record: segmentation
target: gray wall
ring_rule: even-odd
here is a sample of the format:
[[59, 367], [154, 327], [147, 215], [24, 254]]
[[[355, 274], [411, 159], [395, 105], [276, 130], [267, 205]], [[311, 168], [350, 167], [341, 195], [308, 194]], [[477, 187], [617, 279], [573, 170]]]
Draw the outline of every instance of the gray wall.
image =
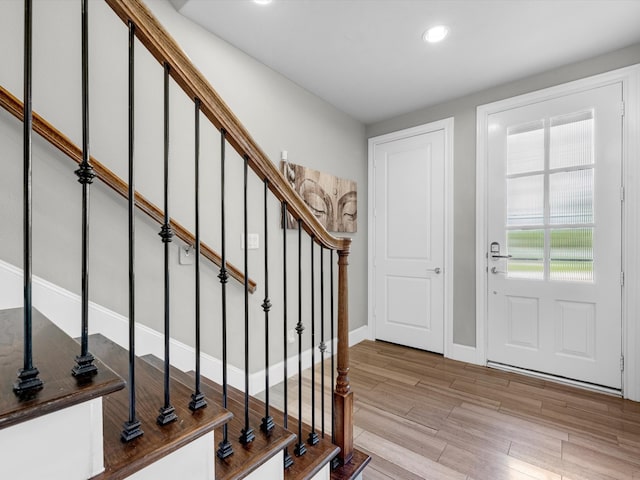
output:
[[[359, 211], [367, 212], [365, 126], [179, 15], [167, 0], [148, 0], [148, 4], [273, 161], [279, 162], [280, 150], [288, 150], [290, 161], [357, 181], [359, 191]], [[34, 273], [77, 294], [80, 290], [80, 187], [73, 173], [74, 164], [38, 138], [34, 138]], [[34, 1], [34, 109], [79, 145], [81, 140], [80, 107], [80, 15], [78, 3], [61, 0]], [[103, 2], [90, 2], [91, 46], [91, 153], [125, 180], [127, 173], [127, 30]], [[91, 249], [91, 300], [126, 316], [128, 311], [127, 274], [127, 210], [125, 202], [98, 182], [92, 186]], [[157, 205], [162, 205], [162, 67], [140, 47], [136, 47], [136, 188]], [[0, 115], [0, 259], [22, 267], [21, 210], [21, 124], [2, 111]], [[193, 189], [193, 105], [174, 84], [171, 89], [171, 215], [192, 231], [194, 226]], [[136, 260], [137, 320], [157, 330], [162, 331], [162, 245], [158, 236], [159, 226], [139, 215], [137, 221]], [[201, 236], [206, 243], [220, 251], [219, 212], [219, 134], [203, 119], [201, 123]], [[258, 207], [249, 216], [249, 231], [260, 234], [260, 249], [249, 251], [250, 276], [258, 282], [258, 291], [250, 297], [251, 319], [250, 341], [254, 349], [250, 371], [261, 369], [264, 326], [261, 304], [264, 297], [263, 259], [262, 184], [251, 177], [249, 201]], [[22, 97], [22, 3], [15, 1], [0, 4], [0, 42], [17, 47], [0, 50], [0, 84]], [[172, 246], [172, 335], [180, 341], [193, 345], [194, 289], [194, 266], [178, 266], [176, 241]], [[273, 328], [270, 351], [273, 362], [282, 359], [281, 232], [278, 228], [279, 204], [270, 201], [270, 252], [274, 253], [270, 272]], [[218, 270], [205, 260], [202, 264], [202, 286], [203, 350], [220, 358], [220, 300]], [[350, 261], [350, 316], [352, 329], [366, 324], [366, 214], [361, 214]], [[242, 161], [234, 152], [228, 156], [228, 260], [242, 268]], [[230, 362], [242, 367], [243, 292], [238, 282], [229, 282]], [[297, 235], [288, 231], [290, 293], [289, 328], [298, 320], [295, 287]], [[303, 237], [303, 277], [309, 286], [309, 238]], [[305, 323], [309, 323], [310, 288], [304, 287]]]
[[640, 44], [587, 60], [459, 98], [367, 126], [366, 133], [368, 137], [372, 137], [449, 117], [454, 117], [454, 310], [454, 343], [474, 346], [476, 337], [475, 326], [475, 208], [476, 121], [476, 107], [485, 104], [593, 75], [640, 62]]
[[[454, 231], [454, 342], [466, 345], [475, 344], [475, 130], [476, 106], [640, 62], [639, 45], [423, 109], [366, 127], [178, 14], [167, 0], [148, 0], [148, 4], [275, 163], [286, 149], [291, 161], [355, 180], [358, 184], [360, 216], [350, 259], [350, 317], [352, 329], [366, 325], [367, 194], [366, 138], [452, 116], [455, 120], [454, 171], [455, 208]], [[34, 215], [34, 273], [76, 293], [80, 290], [79, 270], [80, 192], [70, 161], [36, 138], [34, 145], [35, 210]], [[39, 0], [35, 2], [34, 108], [79, 145], [80, 141], [79, 10], [76, 3], [63, 0]], [[91, 2], [91, 153], [125, 179], [127, 151], [126, 130], [126, 29], [103, 2]], [[91, 301], [127, 315], [126, 204], [97, 182], [92, 189], [91, 256]], [[162, 68], [142, 49], [137, 47], [137, 188], [155, 203], [161, 205], [162, 113]], [[4, 113], [0, 113], [0, 258], [21, 267], [21, 171], [21, 125]], [[193, 230], [192, 180], [193, 172], [193, 113], [191, 104], [174, 85], [172, 89], [172, 216]], [[140, 216], [137, 224], [138, 320], [161, 331], [162, 251], [157, 225]], [[217, 206], [206, 212], [202, 227], [202, 239], [218, 250], [220, 246], [217, 178], [219, 142], [217, 133], [203, 124], [201, 159], [203, 179], [202, 204]], [[193, 344], [193, 267], [177, 265], [177, 245], [172, 250], [172, 304], [174, 337], [186, 343]], [[203, 263], [203, 291], [210, 292], [203, 296], [203, 347], [206, 352], [220, 356], [218, 270]], [[19, 45], [22, 32], [21, 2], [0, 2], [0, 39], [3, 45]], [[0, 49], [0, 83], [20, 98], [22, 73], [20, 48]], [[229, 260], [241, 267], [241, 200], [239, 187], [229, 194]], [[260, 249], [249, 251], [250, 275], [258, 281], [259, 291], [251, 297], [253, 345], [259, 345], [264, 331], [259, 316], [263, 281]], [[240, 341], [242, 325], [242, 291], [233, 281], [230, 287], [230, 335]], [[240, 159], [233, 155], [228, 160], [230, 184], [241, 185]], [[282, 317], [279, 287], [272, 287], [273, 318]], [[261, 217], [257, 211], [250, 216], [249, 231], [262, 234]], [[280, 336], [273, 336], [271, 358], [279, 360], [282, 346]], [[232, 345], [231, 363], [241, 365], [241, 344]], [[259, 202], [261, 187], [254, 180], [250, 196], [251, 202]], [[272, 285], [280, 285], [281, 269], [272, 267]], [[282, 233], [271, 229], [271, 245], [279, 244]], [[278, 221], [278, 205], [270, 203], [272, 224]], [[296, 235], [288, 231], [289, 250], [296, 250]], [[304, 276], [309, 276], [308, 248], [304, 249]], [[290, 304], [289, 323], [296, 322], [297, 306]], [[260, 368], [260, 352], [253, 356], [251, 371]], [[289, 276], [292, 280], [297, 273], [290, 261]], [[305, 304], [309, 305], [309, 292], [303, 292]], [[274, 265], [282, 261], [276, 252]]]

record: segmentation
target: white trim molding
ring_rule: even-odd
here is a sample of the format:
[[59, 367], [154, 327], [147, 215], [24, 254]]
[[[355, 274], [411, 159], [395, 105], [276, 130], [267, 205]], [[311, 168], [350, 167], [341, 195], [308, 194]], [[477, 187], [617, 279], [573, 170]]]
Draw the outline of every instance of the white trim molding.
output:
[[373, 208], [375, 195], [373, 178], [374, 172], [374, 154], [375, 146], [381, 144], [409, 137], [428, 133], [443, 130], [445, 139], [444, 164], [445, 197], [444, 214], [445, 221], [444, 244], [444, 343], [444, 356], [465, 361], [462, 357], [466, 357], [464, 349], [460, 350], [453, 342], [453, 232], [454, 194], [453, 174], [454, 118], [450, 117], [445, 119], [414, 127], [370, 138], [368, 142], [368, 203], [369, 207], [368, 216], [368, 319], [369, 339], [375, 340], [374, 304], [374, 273], [373, 269], [375, 246]]
[[[38, 277], [34, 276], [34, 306], [68, 335], [76, 338], [79, 333], [81, 302], [80, 296]], [[90, 334], [100, 333], [122, 347], [128, 350], [128, 322], [127, 318], [100, 305], [89, 302]], [[0, 309], [16, 308], [22, 306], [22, 269], [0, 260]], [[136, 355], [141, 356], [151, 354], [163, 359], [164, 351], [164, 337], [162, 333], [138, 323], [136, 327]], [[170, 343], [171, 365], [183, 371], [192, 370], [195, 348], [171, 337]], [[218, 383], [222, 383], [222, 361], [202, 351], [201, 356], [201, 371], [204, 376]], [[228, 364], [228, 381], [231, 386], [244, 392], [244, 370]], [[263, 369], [250, 374], [249, 383], [249, 393], [254, 396], [264, 390], [265, 371]], [[276, 385], [284, 380], [282, 360], [269, 367], [270, 383]], [[349, 347], [359, 343], [367, 338], [368, 328], [366, 325], [351, 331], [349, 335]], [[298, 359], [296, 354], [288, 358], [288, 376], [298, 375]], [[311, 366], [311, 348], [302, 352], [302, 365], [305, 370]], [[333, 338], [333, 342], [329, 341], [325, 359], [333, 352], [337, 352], [337, 338]], [[321, 353], [318, 348], [315, 353], [315, 364], [321, 362]]]
[[487, 274], [486, 249], [488, 244], [486, 223], [487, 217], [487, 145], [488, 119], [491, 114], [619, 82], [623, 90], [623, 177], [622, 181], [624, 189], [622, 245], [622, 265], [625, 276], [622, 298], [622, 352], [624, 356], [623, 397], [640, 401], [640, 326], [636, 320], [640, 312], [640, 301], [636, 292], [640, 291], [640, 246], [638, 242], [640, 211], [640, 157], [640, 64], [638, 64], [534, 92], [477, 107], [476, 191], [476, 343], [479, 363], [487, 364]]

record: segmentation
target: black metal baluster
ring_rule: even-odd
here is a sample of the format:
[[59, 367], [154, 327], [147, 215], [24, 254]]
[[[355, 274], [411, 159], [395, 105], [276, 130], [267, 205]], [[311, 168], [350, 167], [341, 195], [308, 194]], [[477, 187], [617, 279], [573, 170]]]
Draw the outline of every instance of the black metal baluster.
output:
[[[282, 219], [283, 241], [283, 354], [284, 362], [283, 360], [284, 390], [284, 414], [283, 425], [284, 429], [288, 429], [288, 349], [287, 345], [288, 341], [288, 321], [287, 284], [287, 230], [286, 226], [287, 222], [287, 202], [282, 202]], [[284, 450], [284, 468], [287, 469], [294, 463], [293, 459], [289, 453], [287, 445]]]
[[330, 318], [331, 326], [330, 324], [331, 350], [331, 394], [332, 406], [331, 410], [332, 424], [332, 443], [335, 443], [335, 401], [334, 399], [335, 385], [335, 318], [334, 311], [335, 313], [334, 304], [334, 269], [333, 250], [330, 250]]
[[311, 294], [310, 298], [311, 314], [311, 419], [312, 417], [311, 428], [307, 441], [311, 445], [315, 445], [320, 441], [317, 433], [315, 430], [315, 373], [315, 270], [314, 253], [315, 237], [311, 236], [310, 248], [311, 270]]
[[23, 228], [24, 280], [24, 357], [23, 368], [18, 371], [18, 380], [13, 387], [14, 392], [19, 395], [31, 391], [35, 391], [43, 388], [43, 381], [38, 377], [39, 371], [33, 364], [32, 325], [32, 149], [32, 56], [32, 0], [25, 0], [24, 22], [24, 97], [23, 152]]
[[306, 447], [302, 438], [302, 335], [304, 330], [304, 326], [302, 322], [302, 264], [301, 260], [302, 256], [302, 235], [301, 220], [298, 218], [298, 322], [296, 326], [296, 331], [298, 335], [298, 429], [297, 442], [294, 448], [294, 452], [296, 456], [303, 456], [306, 452]]
[[320, 252], [320, 269], [321, 267], [320, 276], [321, 280], [320, 287], [320, 320], [321, 324], [320, 328], [321, 336], [319, 349], [321, 353], [321, 410], [322, 414], [321, 419], [321, 435], [323, 439], [325, 436], [325, 367], [324, 363], [326, 347], [324, 340], [325, 328], [325, 312], [324, 305], [325, 301], [324, 292], [324, 281], [325, 277], [324, 272], [324, 246], [321, 245]]
[[[336, 369], [335, 362], [337, 345], [337, 341], [335, 338], [335, 311], [333, 301], [334, 294], [333, 265], [333, 249], [330, 252], [330, 274], [331, 278], [330, 285], [331, 293], [330, 297], [331, 311], [331, 443], [336, 443], [336, 398], [335, 394], [336, 388]], [[337, 454], [331, 461], [331, 469], [334, 470], [340, 466], [340, 459]]]
[[164, 66], [164, 177], [163, 191], [164, 195], [164, 222], [159, 233], [164, 245], [164, 404], [159, 410], [157, 421], [158, 425], [165, 425], [176, 420], [177, 416], [170, 400], [170, 263], [169, 265], [170, 252], [169, 245], [172, 241], [173, 234], [170, 221], [168, 195], [169, 185], [169, 78], [170, 66], [165, 61]]
[[89, 150], [89, 105], [88, 82], [88, 7], [87, 0], [82, 0], [81, 5], [82, 14], [81, 18], [82, 30], [82, 146], [82, 162], [75, 172], [82, 187], [82, 264], [81, 297], [81, 354], [75, 357], [76, 363], [72, 369], [72, 375], [77, 376], [85, 376], [97, 373], [97, 368], [93, 363], [95, 358], [88, 350], [88, 315], [89, 293], [89, 186], [93, 181], [95, 174], [89, 162], [90, 155]]
[[[227, 409], [228, 391], [227, 366], [227, 334], [226, 287], [228, 280], [228, 275], [226, 267], [226, 220], [225, 197], [225, 169], [226, 153], [225, 149], [226, 141], [226, 132], [223, 128], [221, 131], [221, 265], [218, 277], [220, 281], [221, 285], [222, 323], [222, 375], [223, 379], [222, 388], [222, 404], [223, 408]], [[222, 428], [223, 437], [218, 446], [217, 455], [219, 459], [224, 459], [233, 454], [233, 449], [228, 437], [228, 427], [226, 422]]]
[[201, 385], [201, 351], [200, 347], [201, 343], [200, 332], [200, 308], [201, 304], [200, 295], [201, 291], [200, 280], [200, 222], [199, 175], [200, 131], [200, 99], [194, 99], [195, 117], [194, 121], [195, 125], [195, 183], [194, 187], [195, 193], [195, 246], [194, 250], [195, 260], [195, 390], [191, 397], [189, 408], [194, 411], [207, 406], [207, 404], [204, 393], [200, 391]]
[[268, 195], [268, 181], [266, 178], [264, 181], [264, 270], [265, 296], [262, 305], [265, 315], [265, 405], [265, 415], [262, 419], [261, 428], [262, 432], [269, 433], [275, 426], [273, 419], [269, 413], [269, 323], [269, 312], [272, 306], [269, 297], [268, 253], [268, 209], [267, 205]]
[[248, 156], [244, 155], [244, 182], [243, 186], [244, 196], [244, 210], [243, 215], [244, 226], [243, 230], [244, 240], [244, 328], [245, 334], [244, 351], [245, 383], [244, 400], [245, 404], [244, 413], [244, 427], [238, 440], [244, 445], [248, 444], [254, 440], [255, 436], [252, 429], [249, 424], [249, 313], [248, 258], [248, 206], [247, 202], [248, 178]]
[[134, 164], [134, 64], [135, 38], [135, 25], [130, 21], [128, 21], [129, 35], [128, 50], [129, 54], [128, 91], [128, 221], [129, 282], [129, 418], [124, 424], [124, 428], [121, 434], [122, 441], [128, 442], [142, 435], [141, 424], [136, 417], [135, 372], [135, 263], [135, 205]]
[[[332, 443], [336, 444], [335, 398], [335, 358], [336, 342], [335, 338], [334, 291], [334, 251], [330, 249], [330, 320], [331, 362], [331, 417], [332, 425], [331, 429], [332, 439]], [[340, 459], [336, 454], [331, 463], [331, 470], [335, 469], [340, 466]]]

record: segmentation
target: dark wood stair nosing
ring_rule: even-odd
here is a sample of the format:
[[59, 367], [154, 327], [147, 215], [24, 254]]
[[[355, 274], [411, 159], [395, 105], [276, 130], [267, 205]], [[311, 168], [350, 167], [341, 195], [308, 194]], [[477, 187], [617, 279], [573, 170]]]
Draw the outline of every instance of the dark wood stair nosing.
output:
[[[284, 472], [284, 480], [309, 480], [315, 475], [339, 453], [340, 449], [329, 441], [321, 438], [318, 445], [307, 448], [307, 454], [301, 457], [296, 457], [290, 452], [295, 463]], [[350, 480], [355, 478], [361, 473], [371, 460], [369, 456], [355, 449], [353, 459], [331, 471], [331, 480]], [[264, 413], [264, 402], [252, 396], [250, 400], [250, 409], [255, 419]], [[172, 375], [176, 375], [184, 382], [193, 382], [194, 371], [184, 372], [172, 367]], [[221, 386], [204, 376], [200, 378], [202, 385], [211, 388], [216, 394], [221, 395]], [[230, 386], [228, 388], [230, 402], [243, 400], [244, 392]], [[270, 412], [277, 424], [283, 424], [284, 413], [278, 409], [271, 407]], [[162, 369], [164, 365], [162, 361], [153, 355], [147, 355], [142, 358], [149, 362], [157, 368]], [[215, 477], [219, 480], [240, 479], [249, 474], [264, 462], [248, 471], [244, 472], [242, 476], [232, 477]], [[289, 415], [288, 425], [290, 430], [297, 432], [297, 419]], [[303, 423], [303, 432], [310, 432], [310, 426]]]
[[307, 445], [307, 453], [301, 457], [293, 457], [294, 464], [285, 471], [284, 479], [288, 480], [310, 480], [328, 464], [332, 461], [332, 460], [340, 451], [339, 447], [326, 440], [321, 439], [319, 443], [313, 446]]
[[[290, 452], [294, 461], [293, 465], [285, 470], [285, 480], [307, 480], [312, 478], [316, 474], [340, 452], [340, 448], [333, 444], [327, 439], [320, 438], [318, 444], [311, 446], [307, 444], [307, 453], [300, 457], [295, 456]], [[265, 405], [263, 401], [251, 395], [249, 404], [251, 410], [257, 415], [261, 417], [264, 413]], [[270, 412], [277, 424], [283, 424], [284, 413], [271, 405]], [[244, 398], [244, 392], [229, 385], [228, 390], [230, 399], [239, 399]], [[298, 422], [296, 418], [290, 415], [288, 417], [288, 429], [294, 432], [298, 432]], [[219, 385], [206, 377], [202, 377], [202, 384], [209, 384], [215, 388], [222, 389]], [[305, 433], [310, 432], [311, 428], [309, 425], [303, 422], [303, 439], [306, 441]], [[191, 371], [185, 374], [191, 376], [195, 373]], [[296, 438], [298, 434], [294, 434]]]
[[35, 308], [32, 312], [32, 330], [34, 365], [40, 372], [38, 377], [44, 381], [44, 388], [28, 396], [17, 396], [12, 391], [18, 369], [23, 368], [23, 353], [24, 349], [23, 330], [24, 308], [15, 308], [0, 311], [0, 359], [0, 381], [4, 392], [0, 396], [0, 430], [30, 420], [113, 393], [124, 388], [125, 384], [124, 380], [105, 364], [98, 359], [94, 362], [98, 369], [96, 374], [79, 382], [71, 373], [75, 356], [81, 352], [78, 343]]
[[[313, 447], [308, 446], [307, 453], [301, 457], [296, 457], [290, 452], [294, 461], [293, 465], [285, 471], [284, 476], [285, 480], [309, 480], [315, 475], [340, 452], [340, 448], [329, 441], [321, 438], [319, 444]], [[356, 478], [370, 462], [371, 457], [355, 448], [352, 460], [331, 471], [331, 480], [351, 480]], [[250, 409], [258, 416], [264, 414], [264, 402], [253, 396], [250, 399]], [[229, 385], [228, 390], [230, 400], [241, 400], [244, 396], [243, 392]], [[216, 393], [221, 394], [221, 386], [204, 376], [201, 379], [201, 383], [214, 389]], [[282, 424], [284, 416], [283, 412], [271, 406], [270, 412], [277, 424]], [[175, 369], [175, 373], [185, 381], [193, 382], [194, 371], [185, 372]], [[159, 368], [163, 368], [163, 361], [152, 355], [148, 355], [142, 358]], [[289, 416], [288, 426], [290, 430], [297, 432], [298, 423], [296, 418]], [[303, 422], [303, 432], [309, 432], [311, 427]], [[245, 476], [251, 473], [246, 471]]]
[[[307, 453], [299, 458], [295, 456], [290, 452], [295, 463], [285, 471], [285, 479], [290, 480], [306, 480], [311, 478], [317, 473], [339, 453], [340, 449], [328, 439], [321, 438], [317, 445], [311, 446], [307, 444]], [[250, 396], [250, 409], [260, 417], [264, 414], [265, 409], [265, 405], [263, 401], [255, 397]], [[275, 423], [283, 425], [284, 413], [271, 405], [269, 413], [273, 416]], [[230, 386], [228, 388], [230, 399], [240, 400], [244, 398], [244, 392]], [[290, 415], [288, 417], [288, 429], [293, 432], [298, 432], [298, 422], [296, 418]], [[309, 425], [303, 422], [302, 430], [303, 432], [303, 438], [306, 442], [305, 434], [310, 432], [311, 428]], [[206, 377], [202, 377], [202, 382], [206, 384], [210, 384], [216, 388], [222, 388]], [[195, 372], [187, 372], [186, 375], [193, 375]]]
[[357, 477], [365, 468], [371, 460], [370, 456], [354, 448], [353, 458], [345, 464], [338, 467], [331, 472], [331, 480], [351, 480]]
[[[188, 387], [175, 379], [171, 379], [171, 388], [172, 402], [178, 416], [178, 420], [162, 427], [156, 425], [156, 418], [163, 401], [163, 377], [159, 371], [140, 358], [136, 358], [136, 389], [137, 417], [141, 422], [144, 435], [128, 443], [124, 443], [119, 439], [123, 424], [128, 414], [128, 389], [105, 397], [103, 408], [104, 434], [104, 455], [105, 471], [92, 479], [97, 480], [117, 480], [125, 478], [208, 433], [230, 420], [233, 415], [211, 400], [206, 408], [191, 412], [188, 407], [192, 390]], [[106, 360], [116, 372], [125, 371], [128, 376], [128, 352], [100, 334], [90, 336], [90, 348], [96, 357]]]
[[[227, 408], [234, 414], [234, 418], [228, 422], [229, 438], [234, 450], [234, 454], [223, 460], [216, 457], [216, 480], [239, 480], [249, 475], [286, 447], [292, 445], [296, 438], [295, 434], [277, 424], [268, 436], [258, 428], [261, 420], [261, 414], [250, 408], [249, 414], [256, 438], [253, 442], [244, 447], [238, 440], [239, 434], [244, 422], [244, 402], [230, 395], [228, 399]], [[221, 398], [222, 390], [221, 386], [205, 377], [201, 377], [201, 388], [207, 398]], [[172, 366], [171, 371], [171, 377], [183, 383], [194, 384], [193, 372], [184, 372]], [[153, 355], [146, 355], [141, 358], [160, 371], [164, 370], [164, 361]], [[221, 433], [216, 430], [216, 447], [221, 438]]]

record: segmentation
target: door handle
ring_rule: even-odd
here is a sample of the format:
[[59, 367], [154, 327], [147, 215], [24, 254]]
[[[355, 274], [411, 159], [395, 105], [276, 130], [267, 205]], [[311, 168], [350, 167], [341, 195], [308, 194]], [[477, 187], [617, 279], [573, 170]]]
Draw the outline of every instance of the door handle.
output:
[[512, 255], [501, 255], [500, 253], [501, 247], [500, 249], [500, 244], [497, 242], [492, 242], [489, 249], [489, 255], [490, 255], [492, 259], [508, 258], [512, 258]]
[[428, 272], [434, 272], [436, 274], [440, 274], [441, 272], [441, 268], [439, 267], [438, 267], [431, 269], [427, 269]]
[[497, 269], [497, 267], [493, 266], [490, 270], [492, 274], [505, 274], [508, 272], [501, 271]]

